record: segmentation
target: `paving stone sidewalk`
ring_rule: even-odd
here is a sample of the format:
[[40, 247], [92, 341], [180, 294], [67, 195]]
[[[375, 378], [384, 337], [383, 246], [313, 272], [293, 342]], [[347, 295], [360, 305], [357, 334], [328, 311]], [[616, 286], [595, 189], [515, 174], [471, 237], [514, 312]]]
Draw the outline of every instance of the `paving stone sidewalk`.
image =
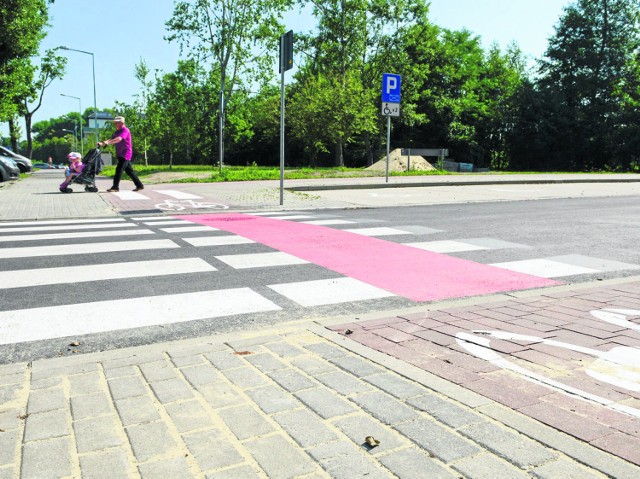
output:
[[[218, 336], [128, 349], [0, 366], [0, 478], [82, 477], [87, 478], [308, 478], [492, 478], [572, 478], [637, 477], [638, 469], [626, 462], [529, 420], [491, 400], [364, 347], [314, 325], [252, 335]], [[496, 416], [513, 421], [511, 428]]]

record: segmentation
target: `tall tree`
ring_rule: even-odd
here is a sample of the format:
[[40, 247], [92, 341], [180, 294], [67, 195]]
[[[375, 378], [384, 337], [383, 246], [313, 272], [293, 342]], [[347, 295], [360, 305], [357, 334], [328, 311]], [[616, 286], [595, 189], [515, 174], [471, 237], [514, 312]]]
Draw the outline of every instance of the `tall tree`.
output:
[[564, 16], [560, 19], [540, 67], [541, 77], [540, 86], [550, 94], [558, 97], [568, 117], [573, 118], [572, 126], [565, 131], [561, 143], [550, 147], [563, 151], [573, 160], [568, 166], [574, 169], [599, 169], [608, 166], [626, 166], [615, 144], [621, 141], [619, 133], [628, 129], [622, 114], [626, 103], [637, 102], [640, 96], [640, 84], [636, 72], [640, 47], [640, 2], [636, 0], [579, 0], [565, 9]]
[[189, 56], [200, 61], [211, 60], [219, 82], [219, 159], [221, 167], [223, 159], [224, 122], [226, 107], [238, 84], [243, 81], [248, 84], [271, 77], [273, 73], [273, 56], [269, 52], [275, 53], [278, 35], [283, 29], [278, 20], [287, 7], [291, 5], [291, 0], [175, 0], [173, 16], [166, 24], [171, 34], [166, 38], [170, 41], [178, 40], [182, 50], [188, 49]]
[[19, 99], [26, 95], [32, 82], [32, 73], [29, 67], [28, 58], [37, 53], [38, 47], [45, 34], [44, 28], [47, 24], [48, 18], [47, 3], [53, 3], [46, 0], [3, 0], [0, 4], [0, 55], [0, 121], [7, 121], [12, 120], [11, 131], [16, 130], [14, 119], [19, 107]]
[[47, 50], [42, 59], [39, 67], [34, 67], [34, 72], [37, 72], [37, 77], [35, 81], [32, 85], [27, 95], [22, 98], [22, 102], [20, 110], [25, 120], [25, 131], [27, 138], [27, 156], [31, 158], [32, 150], [32, 119], [33, 115], [41, 106], [46, 88], [57, 78], [61, 78], [64, 74], [67, 61], [66, 57], [57, 54], [55, 50]]

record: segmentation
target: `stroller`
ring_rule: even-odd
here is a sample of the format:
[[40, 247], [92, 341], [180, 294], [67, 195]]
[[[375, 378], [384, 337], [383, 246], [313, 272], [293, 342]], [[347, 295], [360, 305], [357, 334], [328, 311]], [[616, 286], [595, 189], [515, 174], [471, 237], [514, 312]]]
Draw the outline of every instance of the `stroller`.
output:
[[89, 150], [82, 160], [83, 167], [81, 172], [79, 173], [71, 171], [65, 180], [60, 186], [60, 191], [64, 193], [72, 193], [73, 191], [69, 186], [70, 183], [76, 183], [85, 185], [85, 191], [92, 192], [98, 192], [98, 189], [95, 184], [95, 178], [102, 170], [104, 166], [104, 163], [100, 155], [101, 151], [98, 147], [93, 149]]

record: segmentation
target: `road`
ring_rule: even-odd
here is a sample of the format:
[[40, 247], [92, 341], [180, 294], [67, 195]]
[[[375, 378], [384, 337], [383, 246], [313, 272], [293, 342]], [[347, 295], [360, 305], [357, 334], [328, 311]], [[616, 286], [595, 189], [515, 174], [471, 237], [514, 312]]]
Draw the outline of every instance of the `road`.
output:
[[118, 348], [238, 330], [291, 321], [331, 317], [356, 318], [369, 313], [408, 309], [434, 301], [636, 275], [640, 267], [640, 253], [634, 245], [640, 223], [640, 209], [634, 197], [617, 197], [411, 206], [365, 209], [340, 209], [288, 212], [276, 211], [247, 214], [194, 215], [187, 217], [137, 216], [0, 223], [0, 338], [1, 363]]

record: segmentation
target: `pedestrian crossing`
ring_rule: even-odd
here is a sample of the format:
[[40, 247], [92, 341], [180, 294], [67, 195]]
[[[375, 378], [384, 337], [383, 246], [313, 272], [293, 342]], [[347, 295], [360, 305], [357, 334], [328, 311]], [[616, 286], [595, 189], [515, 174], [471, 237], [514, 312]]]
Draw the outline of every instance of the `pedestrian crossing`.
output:
[[[241, 215], [143, 216], [126, 218], [0, 222], [0, 345], [167, 325], [250, 315], [289, 314], [291, 319], [312, 314], [311, 309], [351, 305], [363, 311], [375, 304], [387, 308], [413, 305], [416, 301], [460, 297], [460, 290], [449, 290], [442, 284], [457, 281], [450, 273], [463, 271], [472, 284], [476, 274], [490, 277], [500, 287], [519, 289], [557, 284], [549, 279], [604, 272], [640, 269], [639, 265], [575, 254], [536, 259], [532, 246], [489, 237], [457, 238], [429, 240], [430, 235], [446, 236], [447, 232], [418, 225], [374, 225], [377, 221], [333, 215], [289, 212], [251, 212]], [[473, 262], [473, 255], [509, 251], [522, 259], [482, 264], [480, 256]], [[432, 270], [415, 269], [414, 264], [427, 258]], [[470, 283], [465, 295], [484, 294]], [[389, 259], [380, 258], [379, 252], [390, 252]]]

